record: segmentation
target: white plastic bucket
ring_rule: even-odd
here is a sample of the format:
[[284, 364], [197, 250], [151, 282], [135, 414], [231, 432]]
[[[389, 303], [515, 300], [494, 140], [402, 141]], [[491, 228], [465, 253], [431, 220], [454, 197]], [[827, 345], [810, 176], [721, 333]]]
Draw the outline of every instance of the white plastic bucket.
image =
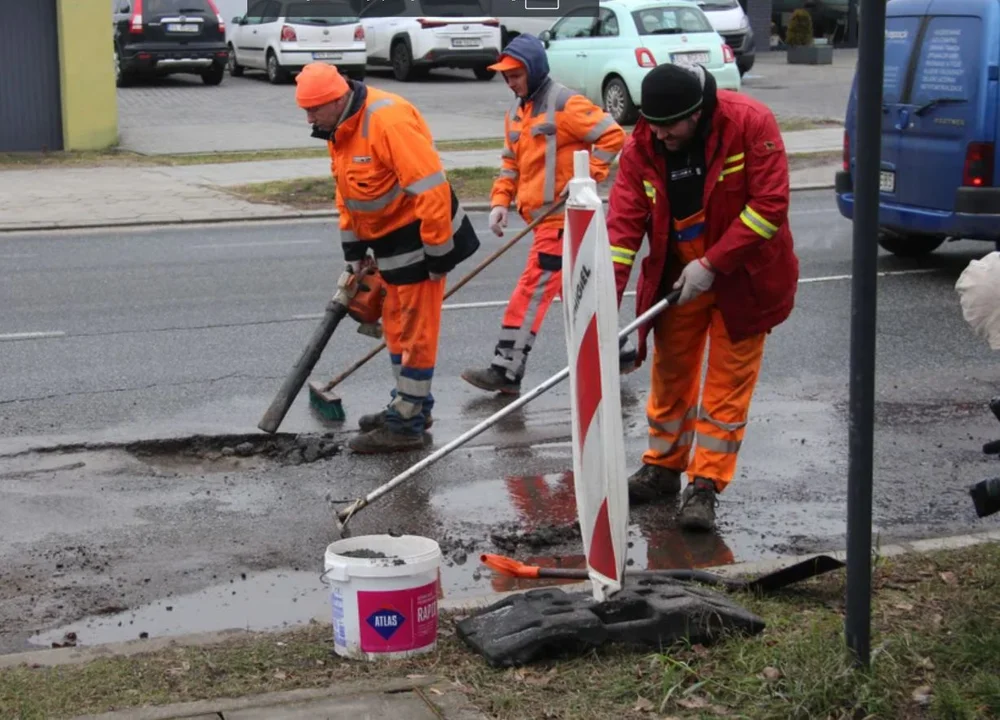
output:
[[[344, 657], [367, 660], [403, 658], [430, 652], [436, 648], [438, 628], [437, 602], [439, 593], [441, 552], [438, 543], [428, 538], [417, 536], [368, 535], [340, 540], [329, 545], [325, 554], [324, 582], [330, 586], [335, 652]], [[343, 554], [361, 550], [369, 551], [373, 554], [384, 554], [385, 558], [348, 557]]]

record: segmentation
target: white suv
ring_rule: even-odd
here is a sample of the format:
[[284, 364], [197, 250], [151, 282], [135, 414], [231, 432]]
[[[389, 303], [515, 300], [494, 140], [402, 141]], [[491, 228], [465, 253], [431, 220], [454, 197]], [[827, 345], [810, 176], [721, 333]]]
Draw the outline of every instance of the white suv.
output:
[[[369, 65], [391, 65], [396, 79], [405, 82], [436, 67], [471, 69], [479, 80], [491, 80], [496, 73], [486, 68], [497, 61], [501, 46], [500, 22], [496, 17], [484, 16], [477, 0], [381, 0], [363, 9], [360, 14], [364, 30]], [[427, 14], [413, 17], [414, 3], [419, 3], [419, 11]]]
[[230, 27], [229, 46], [229, 71], [234, 76], [242, 75], [245, 68], [265, 70], [270, 81], [276, 84], [286, 82], [292, 73], [300, 71], [303, 66], [314, 61], [322, 61], [336, 66], [342, 73], [359, 80], [365, 77], [367, 57], [364, 30], [356, 13], [348, 0], [251, 0], [246, 16], [234, 18]]

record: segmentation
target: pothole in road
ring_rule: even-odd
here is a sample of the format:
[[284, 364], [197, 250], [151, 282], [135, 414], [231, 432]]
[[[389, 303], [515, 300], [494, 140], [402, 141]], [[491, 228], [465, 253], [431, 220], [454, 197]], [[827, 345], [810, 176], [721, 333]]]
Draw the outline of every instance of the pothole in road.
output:
[[229, 470], [248, 465], [240, 460], [263, 461], [292, 466], [312, 463], [340, 454], [341, 446], [330, 433], [322, 435], [293, 434], [269, 436], [256, 435], [196, 436], [184, 438], [144, 441], [125, 445], [122, 449], [145, 463], [173, 470], [196, 469], [200, 471]]

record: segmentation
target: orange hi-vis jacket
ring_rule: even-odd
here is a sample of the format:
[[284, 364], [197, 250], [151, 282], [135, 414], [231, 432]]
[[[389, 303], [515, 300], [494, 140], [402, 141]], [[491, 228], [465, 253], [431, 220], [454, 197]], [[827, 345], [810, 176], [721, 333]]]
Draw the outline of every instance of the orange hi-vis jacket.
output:
[[[517, 100], [504, 116], [505, 144], [502, 154], [502, 170], [491, 191], [491, 206], [509, 206], [516, 196], [518, 212], [528, 223], [538, 216], [542, 208], [552, 203], [561, 193], [573, 175], [573, 155], [576, 150], [590, 151], [590, 174], [595, 181], [601, 182], [608, 176], [611, 163], [626, 142], [625, 132], [608, 114], [585, 97], [547, 77], [527, 101]], [[554, 213], [538, 225], [563, 227], [564, 213]]]
[[362, 260], [370, 247], [376, 257], [379, 271], [387, 283], [396, 285], [416, 283], [428, 279], [430, 274], [444, 275], [477, 250], [479, 242], [447, 179], [428, 127], [414, 106], [400, 96], [351, 82], [354, 95], [342, 121], [328, 141], [332, 169], [336, 182], [336, 203], [340, 214], [339, 227], [346, 261]]

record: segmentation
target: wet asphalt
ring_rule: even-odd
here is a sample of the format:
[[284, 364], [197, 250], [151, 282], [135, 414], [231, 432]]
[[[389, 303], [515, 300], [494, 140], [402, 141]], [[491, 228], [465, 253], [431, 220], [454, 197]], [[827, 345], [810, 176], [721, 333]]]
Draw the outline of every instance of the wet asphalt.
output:
[[[257, 422], [314, 328], [339, 273], [339, 250], [331, 221], [6, 235], [0, 241], [0, 350], [3, 360], [0, 406], [0, 652], [49, 645], [71, 631], [84, 644], [229, 627], [266, 628], [330, 613], [320, 575], [325, 547], [333, 538], [331, 511], [381, 484], [422, 457], [358, 458], [344, 453], [291, 465], [286, 453], [268, 457]], [[770, 336], [736, 479], [720, 500], [718, 535], [693, 537], [675, 530], [672, 508], [633, 508], [629, 556], [636, 568], [713, 565], [844, 546], [847, 471], [851, 225], [837, 214], [831, 191], [795, 193], [791, 218], [802, 274], [795, 313]], [[1000, 362], [963, 322], [953, 283], [967, 263], [993, 249], [984, 243], [952, 243], [920, 261], [881, 255], [879, 281], [874, 531], [877, 543], [981, 529], [990, 519], [976, 520], [966, 486], [998, 470], [980, 448], [1000, 434], [986, 402], [1000, 391]], [[396, 532], [430, 535], [443, 543], [443, 596], [454, 598], [520, 586], [479, 568], [479, 552], [499, 552], [540, 563], [581, 566], [582, 545], [575, 539], [537, 547], [500, 542], [511, 534], [575, 520], [567, 389], [563, 382], [359, 514], [351, 523], [352, 534]], [[502, 407], [503, 401], [468, 386], [457, 377], [463, 368], [488, 363], [505, 300], [522, 266], [526, 244], [509, 252], [451, 299], [445, 315], [435, 380], [434, 447], [440, 447]], [[303, 391], [280, 429], [282, 443], [293, 447], [296, 434], [330, 434], [329, 443], [345, 439], [360, 415], [383, 406], [391, 384], [387, 357], [382, 353], [339, 387], [348, 418], [344, 425], [325, 423], [311, 412]], [[645, 443], [646, 368], [621, 380], [629, 470], [636, 468]], [[566, 361], [560, 304], [551, 310], [531, 359], [525, 389], [560, 371]], [[315, 378], [338, 372], [376, 342], [343, 325], [316, 367]], [[503, 242], [487, 232], [485, 214], [472, 215], [486, 254]], [[201, 444], [164, 445], [156, 440], [207, 436]], [[632, 319], [632, 296], [623, 305], [622, 322]], [[227, 453], [246, 440], [246, 453]]]

